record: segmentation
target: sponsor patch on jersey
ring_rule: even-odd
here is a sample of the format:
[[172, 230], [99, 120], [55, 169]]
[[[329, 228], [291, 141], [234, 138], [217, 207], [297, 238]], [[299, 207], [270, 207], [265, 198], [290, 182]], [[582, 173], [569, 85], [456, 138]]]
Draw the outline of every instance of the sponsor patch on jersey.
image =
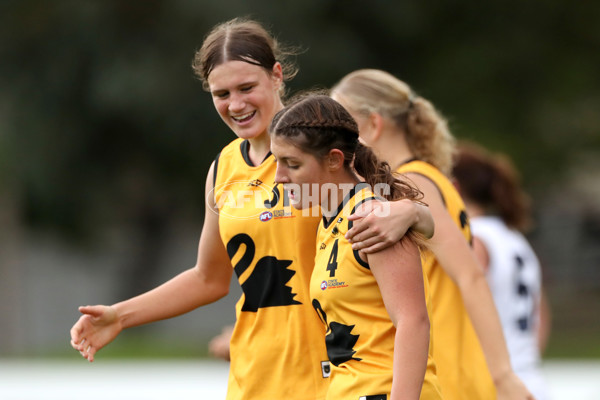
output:
[[330, 280], [326, 280], [322, 281], [320, 286], [321, 290], [341, 288], [348, 287], [349, 285], [344, 281], [338, 281], [338, 279], [328, 279]]
[[266, 212], [262, 212], [259, 216], [260, 221], [265, 222], [266, 222], [272, 219], [273, 217], [273, 213], [269, 211], [264, 211]]
[[294, 216], [292, 212], [291, 211], [287, 211], [283, 209], [279, 210], [274, 210], [273, 213], [273, 217], [274, 219], [287, 218], [293, 218]]

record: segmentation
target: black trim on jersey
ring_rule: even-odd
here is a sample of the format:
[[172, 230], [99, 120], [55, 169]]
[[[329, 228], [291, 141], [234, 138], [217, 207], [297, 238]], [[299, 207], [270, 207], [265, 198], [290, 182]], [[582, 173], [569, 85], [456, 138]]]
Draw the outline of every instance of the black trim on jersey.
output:
[[214, 161], [213, 178], [213, 192], [216, 185], [217, 177], [218, 164], [221, 153], [222, 152], [219, 152], [216, 157]]
[[[370, 269], [370, 267], [368, 263], [363, 260], [362, 259], [359, 254], [359, 250], [353, 250], [353, 253], [356, 260], [360, 265], [368, 269]], [[368, 201], [376, 200], [380, 200], [382, 199], [375, 197], [377, 196], [372, 196], [374, 197], [367, 198], [360, 201], [359, 203], [355, 204], [354, 208], [352, 209], [351, 214], [353, 214], [358, 206]], [[348, 220], [348, 230], [352, 229], [353, 224], [353, 220]]]
[[[240, 149], [242, 156], [244, 160], [247, 164], [248, 166], [255, 167], [249, 156], [249, 148], [250, 144], [248, 140], [246, 138], [240, 145]], [[265, 157], [261, 162], [261, 164], [271, 155], [271, 151], [269, 151]]]
[[356, 192], [368, 186], [367, 182], [359, 182], [354, 186], [344, 198], [342, 202], [338, 206], [337, 211], [335, 215], [328, 219], [325, 215], [322, 215], [324, 228], [327, 229], [333, 221], [337, 220], [337, 217], [341, 212], [350, 199], [354, 196]]

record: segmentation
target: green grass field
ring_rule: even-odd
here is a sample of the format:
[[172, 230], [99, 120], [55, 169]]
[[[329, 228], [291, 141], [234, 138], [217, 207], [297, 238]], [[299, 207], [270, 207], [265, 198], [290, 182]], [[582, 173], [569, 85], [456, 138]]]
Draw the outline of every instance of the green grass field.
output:
[[[129, 358], [136, 359], [196, 359], [209, 357], [207, 349], [208, 338], [175, 342], [161, 340], [149, 333], [137, 334], [132, 331], [122, 335], [108, 346], [100, 351], [97, 357], [111, 359], [125, 359]], [[586, 330], [571, 330], [563, 329], [553, 330], [543, 359], [600, 359], [600, 331], [591, 328]], [[34, 351], [30, 353], [19, 355], [24, 357], [61, 358], [74, 358], [80, 356], [68, 344], [63, 347], [42, 351]]]

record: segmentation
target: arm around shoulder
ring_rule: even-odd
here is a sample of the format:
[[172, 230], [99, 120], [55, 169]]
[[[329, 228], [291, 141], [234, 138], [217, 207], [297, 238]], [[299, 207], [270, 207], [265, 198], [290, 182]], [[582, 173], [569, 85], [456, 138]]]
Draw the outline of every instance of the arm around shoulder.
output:
[[392, 201], [373, 201], [364, 203], [348, 218], [354, 221], [354, 226], [346, 233], [346, 238], [353, 243], [353, 249], [362, 251], [367, 254], [379, 251], [398, 242], [411, 229], [427, 238], [431, 238], [434, 232], [434, 221], [428, 207], [422, 203], [406, 199]]

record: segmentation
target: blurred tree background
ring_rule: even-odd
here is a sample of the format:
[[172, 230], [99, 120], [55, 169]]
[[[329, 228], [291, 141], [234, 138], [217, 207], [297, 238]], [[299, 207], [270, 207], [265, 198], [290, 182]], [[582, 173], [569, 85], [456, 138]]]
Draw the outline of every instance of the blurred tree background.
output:
[[[544, 265], [545, 281], [553, 312], [553, 330], [547, 357], [600, 356], [600, 178], [600, 2], [544, 0], [477, 3], [470, 1], [361, 1], [355, 0], [249, 1], [151, 0], [134, 2], [78, 0], [4, 0], [0, 2], [0, 319], [0, 355], [23, 355], [64, 350], [68, 330], [77, 317], [76, 306], [83, 303], [112, 302], [145, 291], [173, 274], [165, 274], [166, 265], [175, 264], [176, 271], [192, 266], [203, 217], [204, 182], [208, 167], [222, 146], [235, 137], [221, 122], [190, 66], [192, 58], [211, 26], [237, 16], [250, 16], [262, 22], [284, 43], [304, 49], [296, 58], [301, 73], [288, 85], [291, 92], [314, 87], [329, 87], [351, 70], [369, 67], [391, 71], [442, 110], [457, 138], [474, 140], [511, 157], [521, 172], [523, 182], [534, 200], [537, 225], [530, 237]], [[219, 330], [219, 322], [214, 329], [191, 340], [202, 341]], [[185, 241], [185, 254], [176, 246]]]

